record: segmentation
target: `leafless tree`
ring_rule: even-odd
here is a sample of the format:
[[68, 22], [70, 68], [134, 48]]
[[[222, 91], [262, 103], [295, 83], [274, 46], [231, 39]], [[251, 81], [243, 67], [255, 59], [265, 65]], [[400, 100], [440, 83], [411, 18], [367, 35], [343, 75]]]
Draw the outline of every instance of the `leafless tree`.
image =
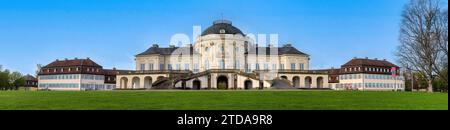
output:
[[400, 42], [401, 44], [398, 49], [397, 55], [401, 64], [404, 66], [408, 66], [423, 75], [428, 84], [428, 91], [433, 93], [433, 81], [436, 75], [440, 75], [439, 71], [444, 67], [443, 62], [443, 55], [445, 55], [441, 45], [443, 34], [442, 19], [444, 19], [442, 14], [441, 8], [443, 2], [439, 0], [411, 0], [409, 4], [406, 5], [403, 13], [400, 32]]
[[42, 65], [41, 64], [37, 64], [36, 67], [35, 75], [33, 76], [37, 77], [39, 74], [42, 68]]
[[445, 81], [448, 85], [448, 6], [447, 9], [446, 9], [440, 13], [439, 22], [438, 26], [436, 26], [437, 30], [439, 30], [439, 48], [442, 54], [441, 55], [441, 62], [436, 65], [435, 68], [434, 67], [436, 73], [437, 73], [441, 80]]

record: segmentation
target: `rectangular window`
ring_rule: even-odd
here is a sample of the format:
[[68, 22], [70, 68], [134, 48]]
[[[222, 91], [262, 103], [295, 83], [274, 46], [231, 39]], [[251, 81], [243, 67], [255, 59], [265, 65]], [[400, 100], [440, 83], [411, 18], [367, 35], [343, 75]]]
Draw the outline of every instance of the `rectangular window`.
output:
[[267, 63], [264, 64], [264, 69], [267, 70], [269, 70], [269, 67]]
[[303, 70], [304, 70], [304, 64], [302, 62], [300, 65], [300, 69]]
[[235, 69], [240, 69], [240, 61], [236, 61], [235, 65]]
[[272, 70], [277, 70], [277, 64], [273, 64], [272, 66]]
[[141, 64], [140, 66], [140, 70], [145, 70], [145, 64]]
[[186, 69], [184, 70], [190, 70], [190, 68], [189, 64], [185, 64], [184, 68]]
[[153, 64], [149, 64], [149, 70], [154, 70], [154, 65]]
[[220, 67], [221, 69], [225, 69], [225, 61], [223, 59], [220, 63]]
[[176, 70], [181, 70], [180, 64], [176, 64]]
[[280, 69], [282, 70], [286, 69], [285, 68], [284, 64], [280, 64]]
[[245, 67], [247, 73], [250, 73], [251, 71], [251, 64], [246, 64]]
[[259, 63], [257, 63], [255, 67], [256, 70], [260, 70], [259, 65]]
[[165, 65], [164, 64], [160, 64], [160, 70], [163, 71], [165, 67]]
[[199, 71], [198, 64], [194, 64], [194, 72], [198, 72]]
[[168, 70], [171, 71], [172, 69], [172, 65], [170, 64], [168, 64]]
[[295, 70], [296, 68], [296, 64], [295, 63], [291, 63], [291, 70]]

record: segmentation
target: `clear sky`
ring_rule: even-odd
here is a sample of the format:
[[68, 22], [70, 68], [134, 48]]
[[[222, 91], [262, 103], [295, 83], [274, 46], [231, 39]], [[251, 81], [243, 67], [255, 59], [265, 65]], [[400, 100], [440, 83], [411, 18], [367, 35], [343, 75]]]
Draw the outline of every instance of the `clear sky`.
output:
[[57, 59], [72, 58], [84, 58], [89, 57], [106, 68], [134, 69], [134, 55], [143, 52], [155, 42], [163, 46], [168, 46], [171, 36], [176, 33], [184, 33], [192, 36], [192, 29], [194, 25], [199, 25], [204, 29], [211, 25], [213, 21], [221, 18], [221, 14], [245, 33], [278, 33], [280, 44], [291, 43], [300, 50], [311, 55], [311, 69], [324, 69], [332, 67], [338, 67], [354, 57], [364, 57], [386, 59], [395, 62], [394, 52], [399, 43], [398, 39], [402, 8], [409, 0], [0, 0], [0, 65], [11, 70], [34, 74], [37, 64], [45, 65]]

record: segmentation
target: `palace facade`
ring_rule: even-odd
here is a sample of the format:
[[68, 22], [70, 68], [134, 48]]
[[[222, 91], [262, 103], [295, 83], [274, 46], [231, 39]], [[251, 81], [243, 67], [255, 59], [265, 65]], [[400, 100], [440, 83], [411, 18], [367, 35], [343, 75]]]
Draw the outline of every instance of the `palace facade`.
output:
[[286, 89], [316, 89], [380, 91], [404, 90], [404, 80], [399, 67], [386, 60], [363, 58], [354, 58], [337, 69], [333, 68], [329, 69], [315, 70], [310, 70], [310, 56], [289, 44], [279, 46], [272, 43], [264, 46], [258, 44], [229, 21], [223, 20], [214, 21], [212, 26], [203, 31], [195, 40], [194, 44], [179, 46], [160, 47], [156, 43], [143, 52], [135, 55], [135, 70], [109, 70], [89, 59], [57, 60], [43, 67], [38, 76], [38, 89], [45, 90], [120, 90], [175, 89], [201, 90], [206, 89], [217, 90]]
[[[280, 88], [328, 88], [332, 87], [328, 83], [328, 70], [309, 70], [309, 64], [310, 58], [308, 54], [302, 52], [289, 44], [278, 47], [271, 44], [267, 46], [261, 46], [257, 44], [247, 36], [239, 29], [233, 26], [230, 21], [223, 20], [219, 20], [214, 22], [212, 26], [203, 31], [201, 35], [197, 38], [195, 44], [191, 44], [180, 47], [172, 46], [165, 48], [154, 45], [144, 52], [136, 55], [135, 63], [137, 67], [135, 71], [125, 71], [117, 75], [118, 82], [116, 86], [120, 89], [170, 89], [174, 88], [189, 89], [257, 89]], [[275, 85], [273, 84], [284, 84], [286, 85]]]

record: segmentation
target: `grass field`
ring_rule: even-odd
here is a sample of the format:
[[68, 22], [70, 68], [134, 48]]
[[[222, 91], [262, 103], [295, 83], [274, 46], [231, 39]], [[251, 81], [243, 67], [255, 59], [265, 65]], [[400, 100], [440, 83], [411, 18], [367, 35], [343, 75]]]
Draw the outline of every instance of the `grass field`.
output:
[[0, 110], [337, 110], [430, 110], [448, 110], [448, 93], [432, 93], [388, 92], [359, 92], [337, 91], [92, 91], [86, 92], [64, 91], [0, 91]]

